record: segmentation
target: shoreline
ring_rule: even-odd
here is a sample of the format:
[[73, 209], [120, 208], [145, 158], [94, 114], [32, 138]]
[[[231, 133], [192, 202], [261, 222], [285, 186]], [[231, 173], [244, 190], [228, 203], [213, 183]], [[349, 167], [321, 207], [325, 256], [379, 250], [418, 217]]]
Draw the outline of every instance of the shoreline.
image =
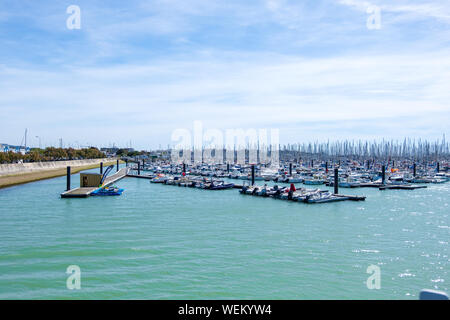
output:
[[[45, 169], [29, 172], [16, 173], [0, 176], [0, 189], [33, 182], [48, 179], [64, 176], [67, 174], [66, 168], [59, 168], [57, 169], [50, 169], [52, 170]], [[94, 169], [100, 167], [100, 163], [96, 163], [94, 164], [85, 165], [79, 166], [75, 166], [71, 167], [71, 174], [74, 174], [84, 170]], [[103, 162], [103, 166], [115, 165], [117, 160], [113, 160], [115, 161]], [[120, 164], [125, 162], [119, 161]]]

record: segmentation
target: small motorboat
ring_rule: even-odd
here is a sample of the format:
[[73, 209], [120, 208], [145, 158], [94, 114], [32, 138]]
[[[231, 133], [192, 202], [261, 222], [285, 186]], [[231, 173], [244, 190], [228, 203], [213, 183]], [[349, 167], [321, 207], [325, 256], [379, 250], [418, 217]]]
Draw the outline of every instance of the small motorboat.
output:
[[98, 189], [91, 193], [92, 196], [117, 196], [122, 194], [124, 190], [124, 189], [116, 187], [117, 186], [110, 186], [108, 187], [102, 187]]
[[290, 183], [302, 183], [304, 180], [302, 178], [294, 176], [289, 176], [287, 182]]
[[303, 183], [306, 185], [321, 185], [325, 183], [325, 180], [320, 178], [316, 176], [311, 179], [305, 179]]
[[211, 190], [219, 190], [230, 189], [234, 187], [234, 185], [233, 183], [229, 183], [225, 184], [226, 183], [221, 183], [217, 184], [211, 183], [210, 187], [208, 188]]
[[161, 174], [158, 174], [156, 177], [150, 180], [151, 183], [166, 183], [169, 178]]

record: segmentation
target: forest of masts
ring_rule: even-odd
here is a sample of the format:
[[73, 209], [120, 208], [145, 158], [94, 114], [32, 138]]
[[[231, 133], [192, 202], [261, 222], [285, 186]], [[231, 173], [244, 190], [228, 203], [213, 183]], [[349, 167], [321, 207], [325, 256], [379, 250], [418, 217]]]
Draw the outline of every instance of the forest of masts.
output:
[[363, 160], [368, 159], [396, 159], [425, 160], [435, 161], [436, 160], [446, 160], [450, 159], [450, 147], [444, 136], [441, 140], [437, 140], [433, 142], [421, 139], [415, 140], [405, 138], [402, 142], [391, 140], [374, 141], [350, 140], [327, 142], [301, 143], [280, 146], [280, 158], [293, 157], [315, 157], [319, 159], [347, 158]]
[[[387, 140], [375, 141], [352, 140], [319, 142], [299, 143], [283, 145], [279, 145], [279, 158], [283, 161], [296, 161], [310, 159], [324, 160], [341, 159], [366, 160], [386, 160], [391, 159], [421, 161], [450, 161], [450, 147], [449, 143], [445, 141], [445, 135], [441, 140], [437, 140], [433, 142], [427, 140], [419, 139], [418, 140], [406, 138], [402, 141]], [[256, 151], [259, 156], [263, 150], [268, 150], [269, 157], [274, 147], [270, 146], [255, 145], [247, 144], [245, 148], [233, 147], [235, 153], [244, 150], [246, 161], [251, 150]], [[208, 149], [203, 149], [203, 155], [211, 151]], [[223, 149], [224, 157], [227, 150]], [[194, 151], [191, 152], [193, 158]], [[212, 151], [213, 156], [216, 152]]]

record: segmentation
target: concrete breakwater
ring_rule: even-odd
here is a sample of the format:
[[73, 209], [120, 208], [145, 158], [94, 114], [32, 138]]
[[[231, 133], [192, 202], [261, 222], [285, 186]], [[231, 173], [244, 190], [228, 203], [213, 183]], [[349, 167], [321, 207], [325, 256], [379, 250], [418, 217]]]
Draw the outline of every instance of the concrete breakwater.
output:
[[78, 160], [56, 161], [42, 162], [24, 163], [4, 164], [0, 164], [0, 176], [11, 175], [26, 173], [39, 172], [67, 168], [65, 167], [70, 166], [74, 168], [95, 165], [108, 162], [115, 161], [115, 159], [109, 158], [103, 158], [101, 159], [92, 159]]
[[0, 189], [3, 188], [20, 184], [52, 178], [66, 175], [67, 171], [66, 167], [70, 165], [72, 174], [78, 173], [78, 172], [99, 167], [102, 162], [104, 166], [111, 165], [115, 165], [117, 160], [113, 158], [106, 159], [105, 157], [101, 159], [71, 160], [72, 161], [58, 161], [34, 163], [0, 165]]

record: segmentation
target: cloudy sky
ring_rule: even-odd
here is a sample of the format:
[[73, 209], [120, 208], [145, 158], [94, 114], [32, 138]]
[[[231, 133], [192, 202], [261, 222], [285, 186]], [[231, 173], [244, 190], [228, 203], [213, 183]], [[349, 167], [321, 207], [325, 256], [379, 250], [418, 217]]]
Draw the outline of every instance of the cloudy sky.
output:
[[[400, 139], [405, 136], [435, 140], [449, 134], [450, 104], [450, 0], [375, 0], [371, 1], [345, 0], [238, 0], [198, 0], [112, 1], [72, 0], [68, 1], [2, 0], [0, 4], [0, 143], [19, 144], [27, 127], [29, 144], [37, 145], [40, 136], [42, 145], [57, 145], [60, 137], [66, 145], [128, 146], [130, 142], [134, 148], [153, 148], [171, 143], [171, 133], [178, 128], [192, 129], [194, 120], [202, 120], [204, 128], [279, 128], [281, 143], [334, 139]], [[81, 29], [67, 29], [69, 15], [66, 11], [71, 4], [81, 8]], [[380, 8], [380, 28], [374, 30], [371, 18], [373, 6]]]

